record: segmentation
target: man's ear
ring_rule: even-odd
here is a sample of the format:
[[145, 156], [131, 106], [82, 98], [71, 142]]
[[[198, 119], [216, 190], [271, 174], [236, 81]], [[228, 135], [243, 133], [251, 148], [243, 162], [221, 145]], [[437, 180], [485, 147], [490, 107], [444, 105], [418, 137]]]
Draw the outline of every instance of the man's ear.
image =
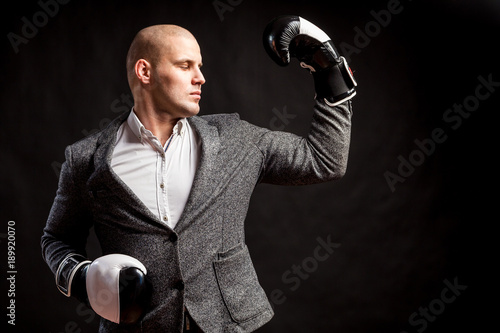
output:
[[147, 60], [143, 59], [140, 59], [136, 62], [135, 67], [135, 74], [140, 82], [144, 84], [150, 84], [151, 82], [151, 78], [152, 70], [151, 65]]

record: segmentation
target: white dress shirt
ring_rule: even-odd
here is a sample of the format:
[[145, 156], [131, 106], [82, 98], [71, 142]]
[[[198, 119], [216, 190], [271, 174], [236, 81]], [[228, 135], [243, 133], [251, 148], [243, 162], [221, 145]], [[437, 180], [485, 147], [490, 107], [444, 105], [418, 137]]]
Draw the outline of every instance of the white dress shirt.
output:
[[197, 133], [190, 127], [189, 123], [185, 118], [178, 121], [173, 129], [173, 133], [163, 147], [159, 140], [150, 131], [146, 129], [132, 110], [127, 120], [120, 127], [117, 133], [116, 145], [112, 157], [111, 166], [114, 171], [148, 208], [163, 222], [167, 224], [170, 228], [174, 229], [183, 211], [189, 195], [199, 160], [200, 144]]

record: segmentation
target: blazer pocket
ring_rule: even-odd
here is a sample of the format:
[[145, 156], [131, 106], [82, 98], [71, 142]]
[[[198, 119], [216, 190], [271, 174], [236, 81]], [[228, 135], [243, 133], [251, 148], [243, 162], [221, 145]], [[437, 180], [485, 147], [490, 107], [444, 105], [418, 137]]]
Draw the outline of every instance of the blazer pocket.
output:
[[246, 245], [243, 245], [237, 248], [233, 249], [219, 255], [217, 260], [213, 262], [217, 280], [223, 299], [230, 314], [233, 320], [238, 323], [242, 323], [255, 317], [267, 310], [270, 306], [266, 295], [264, 291], [260, 285]]

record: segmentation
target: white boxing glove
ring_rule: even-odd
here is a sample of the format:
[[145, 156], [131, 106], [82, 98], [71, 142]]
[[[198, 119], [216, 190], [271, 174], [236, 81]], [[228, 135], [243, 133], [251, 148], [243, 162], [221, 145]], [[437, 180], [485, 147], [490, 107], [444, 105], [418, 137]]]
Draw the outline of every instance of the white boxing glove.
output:
[[[125, 323], [129, 324], [137, 322], [144, 314], [150, 301], [151, 293], [151, 284], [147, 278], [147, 269], [140, 261], [130, 256], [122, 254], [111, 254], [100, 257], [91, 262], [79, 255], [71, 254], [63, 262], [58, 270], [58, 281], [66, 281], [67, 288], [62, 288], [63, 283], [58, 283], [59, 289], [67, 296], [74, 296], [81, 301], [87, 303], [99, 316], [116, 323]], [[63, 275], [59, 272], [69, 271], [69, 278], [65, 279], [59, 277]], [[70, 265], [74, 268], [70, 271], [64, 267]]]
[[93, 261], [88, 268], [86, 278], [86, 286], [89, 303], [94, 311], [102, 317], [116, 323], [129, 322], [134, 318], [138, 318], [143, 311], [144, 304], [140, 304], [140, 296], [147, 287], [146, 277], [147, 271], [144, 265], [138, 260], [132, 257], [121, 254], [111, 254], [99, 258]]

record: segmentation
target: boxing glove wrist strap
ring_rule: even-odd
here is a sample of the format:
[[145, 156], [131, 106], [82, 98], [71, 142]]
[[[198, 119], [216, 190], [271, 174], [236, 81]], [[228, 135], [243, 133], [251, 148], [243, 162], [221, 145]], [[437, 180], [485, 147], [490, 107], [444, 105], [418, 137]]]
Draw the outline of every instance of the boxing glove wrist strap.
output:
[[75, 275], [82, 266], [90, 264], [91, 262], [81, 255], [76, 253], [70, 253], [63, 259], [58, 268], [56, 272], [56, 285], [60, 292], [69, 298], [71, 295], [71, 286]]
[[352, 98], [356, 95], [356, 88], [357, 84], [347, 63], [344, 57], [339, 57], [340, 61], [338, 64], [328, 68], [317, 71], [311, 71], [314, 79], [316, 98], [324, 101], [328, 105], [332, 107], [340, 104]]

